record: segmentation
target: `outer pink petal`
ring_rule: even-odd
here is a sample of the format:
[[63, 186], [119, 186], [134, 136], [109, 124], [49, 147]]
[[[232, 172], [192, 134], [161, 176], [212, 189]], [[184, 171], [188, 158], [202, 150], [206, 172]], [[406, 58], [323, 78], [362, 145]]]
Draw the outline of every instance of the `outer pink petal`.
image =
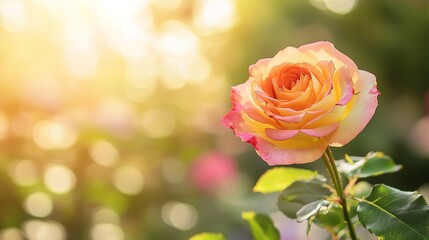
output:
[[243, 106], [246, 101], [244, 98], [244, 92], [245, 84], [241, 84], [232, 88], [231, 92], [232, 108], [224, 117], [221, 122], [224, 126], [232, 129], [235, 135], [239, 136], [243, 141], [248, 141], [253, 135], [246, 133], [245, 129], [243, 129], [243, 119], [241, 114], [243, 111]]
[[346, 144], [356, 137], [365, 127], [373, 116], [378, 105], [377, 97], [379, 94], [376, 84], [376, 79], [374, 75], [370, 73], [365, 71], [359, 70], [359, 78], [355, 85], [357, 94], [354, 99], [352, 99], [354, 105], [352, 106], [350, 111], [346, 118], [341, 122], [339, 127], [329, 136], [326, 139], [331, 146], [342, 146]]
[[342, 53], [336, 49], [332, 43], [325, 41], [317, 42], [301, 46], [298, 49], [305, 53], [309, 54], [314, 57], [321, 61], [333, 61], [336, 68], [338, 69], [344, 65], [350, 68], [351, 71], [354, 72], [358, 71], [356, 64], [347, 56]]
[[243, 141], [247, 142], [253, 145], [253, 140], [255, 137], [254, 131], [247, 126], [243, 119], [243, 115], [241, 114], [246, 114], [246, 106], [249, 102], [249, 100], [246, 95], [245, 89], [246, 87], [245, 82], [232, 88], [231, 92], [232, 108], [224, 117], [221, 122], [224, 126], [229, 128], [233, 130], [234, 134], [238, 137]]
[[249, 67], [249, 72], [250, 76], [254, 77], [258, 79], [261, 79], [266, 69], [268, 62], [272, 59], [270, 58], [266, 58], [264, 59], [258, 60], [257, 62]]
[[328, 144], [324, 141], [320, 141], [312, 146], [308, 148], [282, 148], [271, 143], [261, 138], [253, 137], [248, 142], [252, 144], [255, 148], [259, 156], [271, 166], [276, 165], [302, 164], [312, 162], [320, 158], [325, 150]]

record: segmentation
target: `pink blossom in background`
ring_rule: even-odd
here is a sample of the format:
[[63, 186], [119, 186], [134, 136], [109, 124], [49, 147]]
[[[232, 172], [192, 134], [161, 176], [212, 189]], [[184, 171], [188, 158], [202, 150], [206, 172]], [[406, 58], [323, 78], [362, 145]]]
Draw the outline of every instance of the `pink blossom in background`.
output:
[[221, 153], [214, 152], [205, 154], [197, 158], [193, 163], [190, 168], [190, 175], [191, 181], [194, 186], [201, 191], [206, 192], [211, 192], [219, 190], [235, 180], [237, 176], [237, 168], [236, 163], [234, 159]]

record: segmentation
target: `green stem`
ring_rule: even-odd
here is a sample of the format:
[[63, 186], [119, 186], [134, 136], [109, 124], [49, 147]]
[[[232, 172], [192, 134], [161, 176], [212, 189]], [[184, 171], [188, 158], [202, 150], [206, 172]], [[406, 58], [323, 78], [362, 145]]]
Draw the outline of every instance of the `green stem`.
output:
[[336, 167], [334, 158], [331, 150], [329, 146], [328, 146], [323, 155], [324, 160], [330, 175], [335, 188], [340, 199], [340, 203], [342, 207], [343, 211], [343, 214], [348, 226], [349, 231], [351, 239], [353, 240], [357, 240], [356, 234], [348, 210], [346, 198], [343, 189], [341, 181], [341, 178]]

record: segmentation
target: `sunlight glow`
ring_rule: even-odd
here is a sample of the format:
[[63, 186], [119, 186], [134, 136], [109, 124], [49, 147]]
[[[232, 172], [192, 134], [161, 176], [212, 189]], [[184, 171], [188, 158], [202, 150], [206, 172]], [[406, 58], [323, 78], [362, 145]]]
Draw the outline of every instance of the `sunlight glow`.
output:
[[195, 5], [196, 13], [193, 20], [195, 25], [202, 30], [209, 33], [228, 29], [232, 27], [236, 23], [235, 8], [234, 2], [231, 0], [199, 0], [195, 1]]
[[90, 28], [88, 28], [86, 23], [81, 21], [76, 20], [71, 23], [65, 26], [64, 31], [64, 44], [63, 48], [64, 60], [67, 69], [71, 75], [77, 78], [82, 79], [90, 77], [96, 73], [98, 62], [98, 54], [97, 47], [95, 43], [94, 35]]
[[0, 22], [3, 29], [10, 32], [19, 32], [24, 31], [28, 23], [27, 10], [25, 5], [22, 0], [6, 0], [1, 2], [0, 9]]
[[199, 39], [186, 24], [180, 21], [176, 20], [171, 20], [163, 24], [162, 28], [163, 28], [160, 39], [160, 44], [161, 50], [166, 56], [173, 57], [184, 57], [196, 53], [199, 49], [200, 43]]

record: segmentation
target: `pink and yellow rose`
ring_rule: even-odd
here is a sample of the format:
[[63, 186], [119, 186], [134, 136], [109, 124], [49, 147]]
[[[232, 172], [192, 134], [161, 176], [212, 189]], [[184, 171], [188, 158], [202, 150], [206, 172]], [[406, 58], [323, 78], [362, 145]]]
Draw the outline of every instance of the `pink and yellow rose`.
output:
[[288, 47], [281, 51], [272, 58], [260, 60], [249, 68], [250, 76], [246, 82], [231, 89], [232, 108], [222, 121], [225, 126], [231, 128], [238, 137], [254, 146], [259, 155], [270, 165], [300, 164], [314, 161], [321, 157], [328, 145], [337, 147], [345, 145], [353, 139], [361, 132], [371, 119], [378, 104], [377, 99], [378, 93], [375, 75], [368, 72], [359, 70], [352, 60], [340, 52], [330, 42], [317, 42], [296, 48]]

